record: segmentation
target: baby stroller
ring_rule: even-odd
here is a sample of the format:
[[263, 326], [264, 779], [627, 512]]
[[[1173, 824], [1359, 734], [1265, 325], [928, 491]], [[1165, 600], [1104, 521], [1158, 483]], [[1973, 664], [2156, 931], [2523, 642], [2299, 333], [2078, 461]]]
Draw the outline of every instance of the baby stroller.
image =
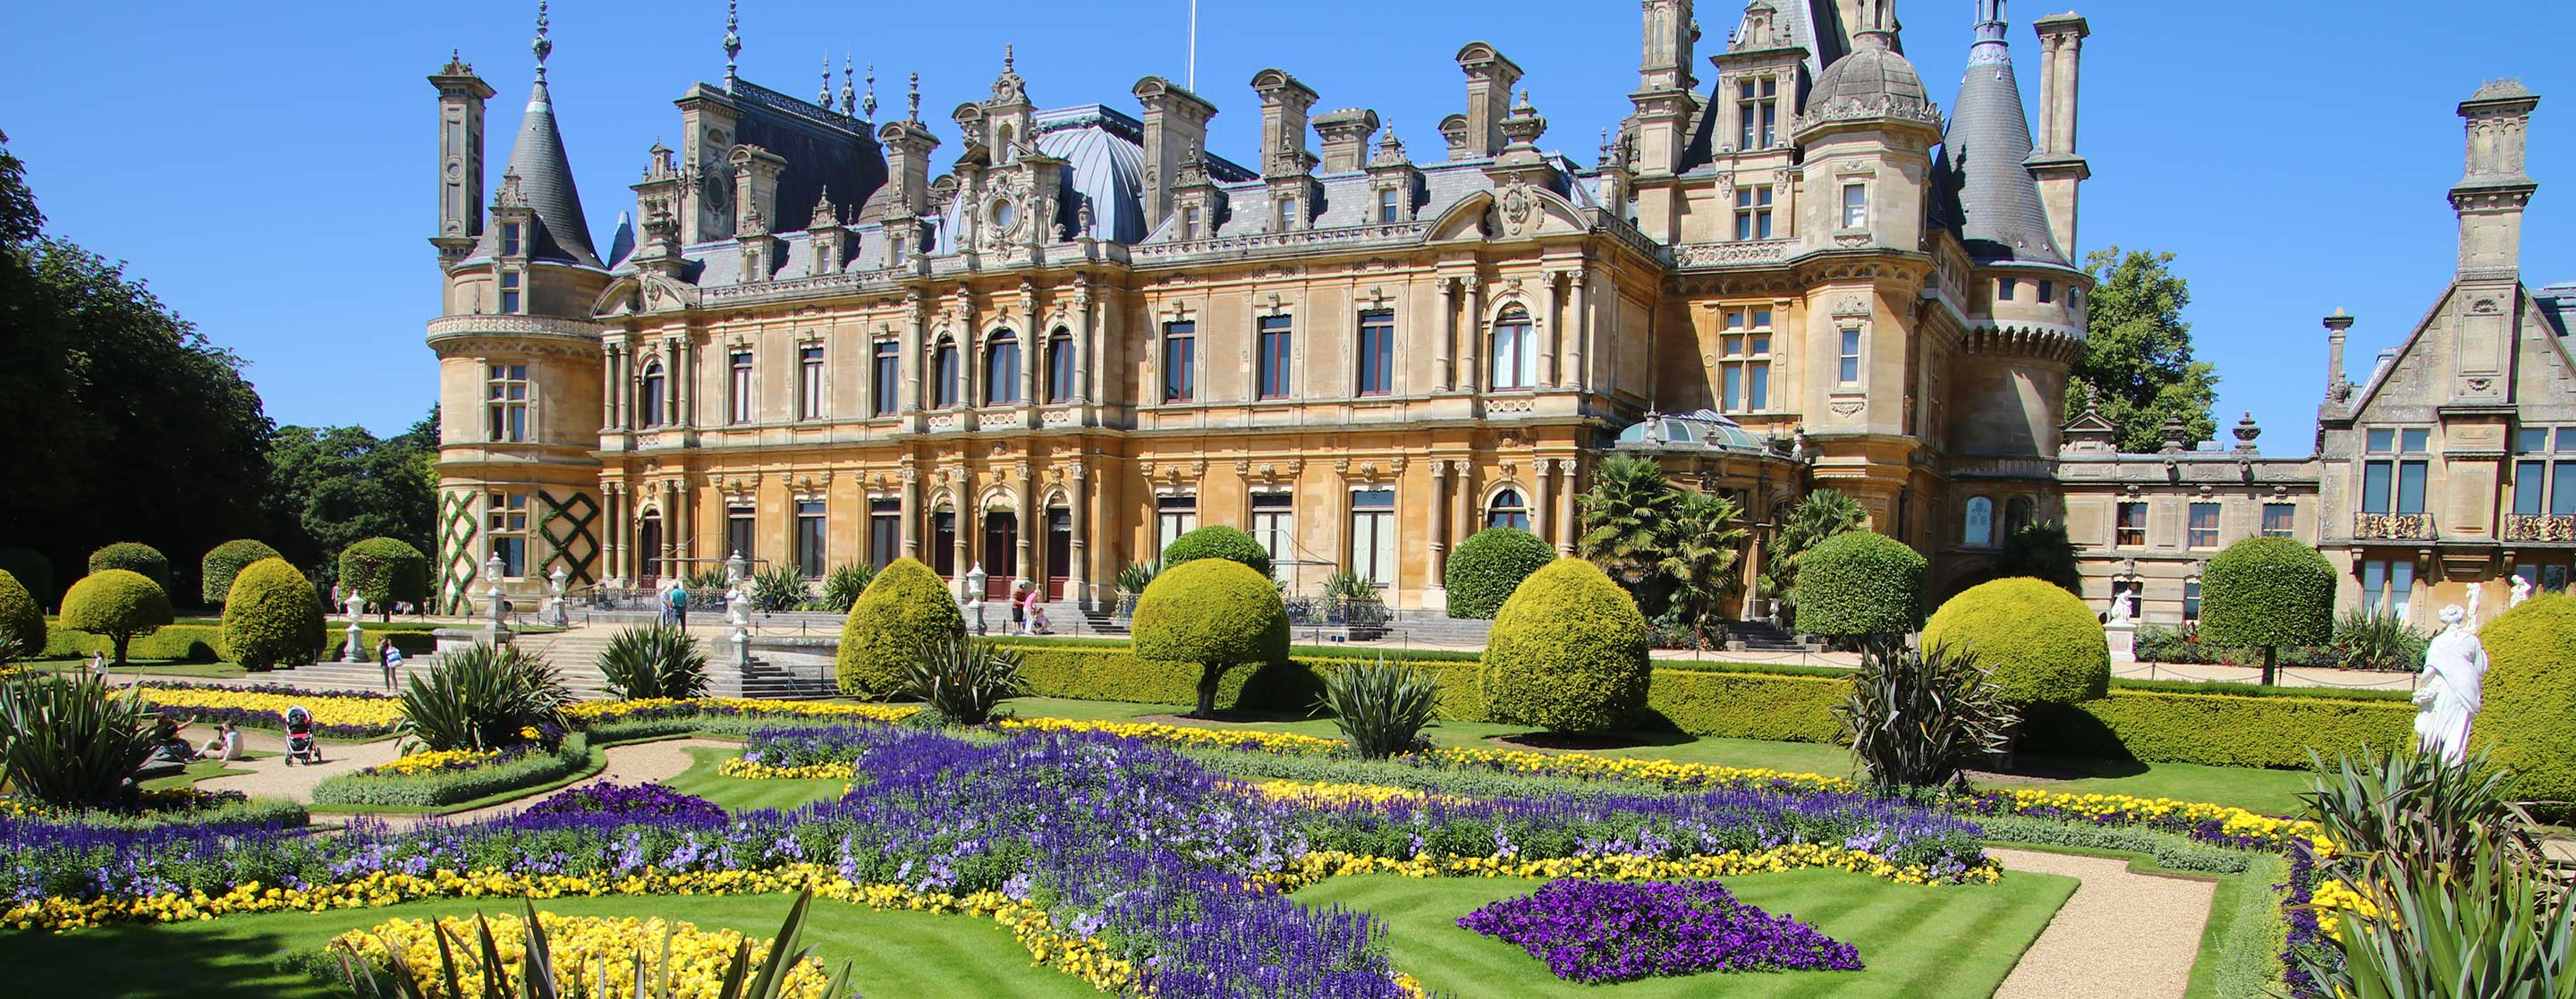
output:
[[309, 711], [299, 704], [288, 708], [285, 713], [287, 740], [286, 765], [292, 765], [300, 760], [308, 765], [323, 763], [313, 729], [313, 725]]

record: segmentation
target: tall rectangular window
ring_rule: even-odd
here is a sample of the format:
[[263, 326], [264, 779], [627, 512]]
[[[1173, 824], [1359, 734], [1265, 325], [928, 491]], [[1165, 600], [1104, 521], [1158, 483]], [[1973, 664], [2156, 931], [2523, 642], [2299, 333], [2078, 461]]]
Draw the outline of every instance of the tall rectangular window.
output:
[[899, 394], [900, 344], [893, 339], [874, 342], [872, 350], [872, 413], [876, 416], [890, 416], [896, 414]]
[[525, 364], [492, 364], [487, 367], [487, 439], [492, 442], [515, 443], [527, 440], [527, 426], [529, 393], [528, 370]]
[[2017, 293], [2017, 280], [2010, 277], [2005, 277], [1997, 279], [1996, 290], [1996, 300], [2001, 301], [2012, 301], [2016, 299]]
[[1396, 526], [1395, 493], [1392, 489], [1364, 489], [1351, 492], [1349, 572], [1380, 587], [1392, 586], [1395, 581], [1396, 553]]
[[521, 276], [516, 272], [505, 272], [500, 275], [500, 311], [504, 314], [518, 314], [522, 311]]
[[1257, 378], [1259, 397], [1265, 399], [1282, 399], [1289, 397], [1292, 347], [1292, 321], [1290, 316], [1268, 316], [1259, 318]]
[[1357, 394], [1365, 396], [1390, 394], [1392, 390], [1393, 311], [1378, 310], [1360, 313]]
[[2196, 502], [2189, 505], [2187, 539], [2188, 547], [2196, 549], [2213, 549], [2219, 547], [2221, 504], [2213, 502]]
[[932, 396], [934, 407], [944, 409], [957, 405], [959, 398], [960, 362], [959, 349], [954, 340], [943, 338], [934, 348], [932, 358], [933, 381]]
[[745, 424], [752, 421], [755, 401], [752, 382], [755, 359], [750, 351], [733, 351], [728, 354], [728, 393], [727, 402], [729, 422], [735, 424]]
[[2360, 568], [2363, 610], [2370, 612], [2377, 612], [2385, 609], [2389, 562], [2372, 560], [2361, 563]]
[[876, 497], [869, 500], [868, 549], [869, 564], [874, 568], [882, 569], [900, 556], [901, 522], [901, 499], [888, 497]]
[[945, 578], [955, 578], [957, 574], [955, 547], [957, 537], [956, 514], [949, 509], [933, 512], [931, 519], [931, 561], [935, 574]]
[[2395, 560], [2390, 563], [2390, 610], [2400, 622], [2410, 621], [2411, 597], [2414, 582], [2415, 564], [2411, 561]]
[[2147, 543], [2148, 504], [2144, 502], [2122, 502], [2117, 505], [2117, 516], [2115, 544], [2120, 547], [2144, 547]]
[[522, 253], [522, 227], [517, 223], [505, 223], [501, 228], [501, 256], [516, 256]]
[[811, 420], [823, 418], [825, 411], [825, 383], [824, 348], [818, 345], [800, 348], [798, 355], [798, 420]]
[[1262, 546], [1271, 561], [1276, 579], [1288, 580], [1295, 560], [1294, 520], [1294, 494], [1286, 492], [1261, 492], [1251, 496], [1252, 535]]
[[2188, 622], [2195, 622], [2199, 620], [2202, 585], [2199, 579], [2186, 580], [2184, 586], [2183, 609], [2183, 619]]
[[1778, 81], [1776, 77], [1765, 76], [1740, 80], [1738, 86], [1738, 106], [1739, 150], [1767, 149], [1775, 145], [1778, 119]]
[[809, 578], [819, 578], [825, 574], [825, 560], [826, 518], [824, 501], [800, 500], [795, 503], [796, 517], [796, 565], [800, 574]]
[[1162, 354], [1163, 399], [1167, 403], [1193, 401], [1195, 394], [1194, 356], [1195, 322], [1174, 322], [1165, 325]]
[[2261, 532], [2264, 537], [2294, 537], [2296, 506], [2289, 503], [2269, 503], [2263, 506]]
[[1861, 351], [1862, 339], [1860, 330], [1847, 328], [1840, 331], [1837, 374], [1839, 385], [1858, 385], [1861, 380]]
[[2362, 512], [2367, 513], [2419, 514], [2424, 512], [2429, 473], [2429, 430], [2421, 428], [2406, 429], [2376, 428], [2365, 431], [2365, 459], [2362, 471]]
[[1188, 241], [1200, 238], [1202, 213], [1200, 208], [1194, 205], [1182, 209], [1180, 230], [1178, 235], [1180, 240]]
[[1199, 523], [1195, 494], [1161, 496], [1157, 498], [1157, 555], [1181, 535], [1196, 529]]
[[499, 558], [503, 565], [504, 578], [523, 578], [526, 574], [526, 562], [528, 519], [528, 496], [524, 493], [493, 491], [487, 496], [486, 530], [489, 556]]
[[1066, 329], [1058, 328], [1049, 335], [1046, 346], [1046, 400], [1051, 403], [1061, 403], [1069, 400], [1073, 395], [1075, 383], [1075, 346], [1072, 334]]
[[2038, 280], [2037, 285], [2037, 302], [2044, 304], [2052, 303], [2055, 299], [2055, 285], [2053, 280]]
[[1400, 222], [1402, 217], [1401, 191], [1396, 188], [1381, 188], [1378, 193], [1378, 221], [1382, 224], [1394, 224]]
[[748, 505], [730, 505], [727, 509], [727, 556], [739, 555], [748, 560], [755, 558], [757, 554], [755, 547], [756, 514], [755, 507]]
[[1770, 184], [1736, 187], [1736, 239], [1742, 240], [1771, 239], [1773, 234], [1772, 214], [1773, 190]]
[[1773, 311], [1768, 307], [1728, 308], [1723, 313], [1724, 327], [1719, 336], [1719, 369], [1721, 388], [1721, 411], [1728, 413], [1760, 412], [1769, 409], [1768, 381], [1771, 368]]
[[1284, 231], [1297, 228], [1301, 220], [1300, 201], [1296, 196], [1288, 195], [1281, 198], [1278, 203], [1278, 212], [1277, 225], [1279, 230]]
[[1846, 229], [1862, 229], [1868, 226], [1868, 187], [1862, 183], [1847, 183], [1842, 186], [1842, 227]]

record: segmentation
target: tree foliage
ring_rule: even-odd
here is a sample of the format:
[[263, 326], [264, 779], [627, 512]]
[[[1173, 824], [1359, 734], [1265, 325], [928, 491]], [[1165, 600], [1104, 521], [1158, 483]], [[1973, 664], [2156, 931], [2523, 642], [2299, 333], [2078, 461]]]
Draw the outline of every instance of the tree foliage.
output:
[[2161, 447], [2161, 427], [2169, 419], [2181, 419], [2189, 441], [2211, 440], [2217, 428], [2211, 413], [2218, 378], [2212, 365], [2195, 359], [2189, 325], [2180, 314], [2191, 301], [2186, 280], [2170, 269], [2174, 254], [2124, 250], [2116, 245], [2090, 254], [2084, 264], [2097, 283], [2091, 294], [2085, 355], [2074, 365], [2068, 385], [2068, 413], [2079, 412], [2088, 402], [2119, 430], [2120, 448], [2144, 453]]
[[1626, 589], [1649, 618], [1677, 610], [1694, 626], [1704, 626], [1718, 618], [1718, 606], [1741, 582], [1733, 570], [1747, 534], [1740, 507], [1732, 498], [1690, 490], [1671, 482], [1652, 458], [1616, 455], [1595, 467], [1592, 489], [1576, 497], [1585, 519], [1577, 550]]
[[1810, 549], [1801, 572], [1798, 628], [1805, 633], [1836, 636], [1892, 636], [1916, 631], [1923, 624], [1923, 591], [1928, 564], [1925, 558], [1901, 541], [1872, 531], [1841, 533]]
[[1592, 487], [1576, 498], [1584, 516], [1584, 530], [1578, 541], [1578, 553], [1630, 588], [1650, 580], [1661, 557], [1663, 531], [1677, 512], [1682, 496], [1652, 458], [1623, 455], [1609, 458], [1594, 466]]
[[1133, 650], [1142, 659], [1196, 663], [1202, 667], [1195, 717], [1213, 718], [1222, 676], [1230, 667], [1287, 662], [1290, 630], [1282, 601], [1269, 577], [1230, 559], [1202, 558], [1163, 570], [1145, 590], [1132, 617]]
[[337, 582], [332, 557], [363, 538], [392, 538], [423, 552], [435, 550], [435, 462], [439, 432], [439, 413], [435, 409], [403, 434], [381, 440], [362, 427], [282, 427], [274, 433], [263, 504], [271, 536], [290, 562], [323, 570], [326, 582]]
[[2030, 523], [2012, 532], [2005, 540], [1994, 561], [1994, 575], [2000, 578], [2027, 577], [2042, 579], [2080, 597], [2082, 576], [2075, 548], [2063, 522]]
[[1687, 623], [1704, 629], [1721, 621], [1720, 603], [1734, 592], [1742, 580], [1736, 568], [1748, 530], [1743, 526], [1742, 509], [1734, 499], [1720, 494], [1686, 491], [1668, 527], [1658, 570], [1672, 582], [1670, 606]]
[[173, 621], [173, 611], [166, 592], [149, 578], [126, 569], [110, 569], [84, 577], [67, 591], [59, 618], [63, 627], [109, 638], [113, 644], [115, 665], [125, 665], [131, 638], [148, 634]]
[[1597, 566], [1574, 558], [1553, 562], [1528, 578], [1497, 615], [1480, 665], [1480, 683], [1492, 720], [1534, 726], [1557, 732], [1588, 732], [1614, 728], [1645, 705], [1652, 676], [1646, 621], [1634, 602]]
[[1794, 605], [1796, 576], [1802, 556], [1817, 543], [1840, 534], [1866, 528], [1868, 517], [1866, 509], [1849, 494], [1829, 488], [1810, 492], [1796, 504], [1782, 520], [1768, 557], [1761, 583], [1765, 592]]
[[234, 575], [225, 598], [221, 630], [225, 654], [244, 665], [256, 669], [305, 665], [315, 661], [325, 643], [324, 613], [315, 589], [299, 570], [280, 558], [272, 557], [246, 565]]

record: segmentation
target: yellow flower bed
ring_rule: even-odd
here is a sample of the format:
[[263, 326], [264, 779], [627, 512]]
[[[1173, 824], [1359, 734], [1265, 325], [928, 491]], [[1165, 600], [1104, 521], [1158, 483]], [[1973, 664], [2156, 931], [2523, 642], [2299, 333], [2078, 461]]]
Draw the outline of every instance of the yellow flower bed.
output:
[[401, 701], [389, 698], [365, 698], [324, 695], [284, 695], [205, 687], [143, 688], [142, 695], [151, 706], [161, 709], [236, 709], [273, 715], [282, 719], [288, 706], [305, 706], [317, 726], [340, 726], [390, 728], [402, 718]]
[[1249, 730], [1220, 730], [1157, 723], [1086, 721], [1047, 718], [1006, 719], [995, 724], [1005, 730], [1077, 733], [1097, 732], [1193, 748], [1228, 749], [1248, 744], [1257, 745], [1270, 752], [1289, 754], [1330, 752], [1342, 746], [1343, 741], [1299, 734]]
[[689, 699], [652, 698], [648, 699], [583, 701], [565, 707], [564, 714], [578, 728], [624, 721], [640, 716], [670, 715], [675, 717], [730, 714], [745, 717], [835, 719], [847, 719], [891, 723], [906, 719], [920, 710], [918, 706], [816, 701], [764, 700], [737, 698], [711, 698]]
[[[718, 995], [744, 934], [731, 930], [702, 931], [689, 922], [666, 923], [661, 919], [570, 917], [540, 911], [538, 917], [559, 983], [587, 994], [605, 980], [601, 995], [636, 994], [637, 956], [641, 954], [645, 987], [654, 989], [664, 976], [661, 964], [667, 939], [671, 996], [687, 999], [709, 999]], [[389, 948], [397, 948], [433, 999], [472, 999], [484, 993], [486, 970], [480, 966], [479, 929], [473, 917], [451, 917], [438, 922], [447, 932], [461, 972], [456, 993], [448, 992], [435, 929], [430, 922], [398, 919], [336, 937], [331, 945], [380, 970], [390, 968]], [[526, 933], [521, 916], [504, 914], [487, 917], [505, 979], [515, 983], [526, 975]], [[797, 999], [823, 999], [830, 983], [821, 961], [810, 957], [790, 969], [780, 994]], [[764, 965], [772, 939], [750, 938], [753, 970]], [[562, 980], [567, 976], [580, 979], [578, 985]]]
[[2377, 918], [2381, 912], [2369, 898], [2338, 879], [2327, 879], [2318, 885], [2312, 895], [2310, 904], [2316, 911], [2320, 932], [2332, 941], [2342, 942], [2340, 911], [2350, 911], [2364, 918]]
[[437, 771], [470, 769], [497, 761], [504, 755], [500, 751], [460, 749], [413, 753], [367, 769], [365, 773], [377, 776], [408, 776]]
[[1447, 803], [1458, 803], [1468, 800], [1457, 796], [1428, 794], [1417, 790], [1392, 786], [1279, 779], [1253, 783], [1249, 786], [1258, 794], [1275, 799], [1322, 805], [1353, 803], [1380, 805], [1398, 801], [1408, 802], [1429, 800]]
[[1786, 781], [1816, 791], [1853, 791], [1858, 785], [1846, 778], [1759, 768], [1743, 768], [1642, 758], [1606, 757], [1572, 753], [1556, 753], [1478, 748], [1440, 748], [1429, 751], [1428, 756], [1448, 763], [1499, 768], [1512, 773], [1540, 776], [1644, 782], [1671, 787], [1721, 786]]
[[2143, 820], [2171, 819], [2192, 824], [2216, 821], [2225, 834], [2283, 843], [2304, 839], [2313, 847], [2320, 861], [2332, 860], [2338, 852], [2319, 824], [2309, 820], [2273, 817], [2235, 807], [2182, 800], [2093, 793], [2063, 793], [2025, 788], [2010, 791], [2013, 810], [2052, 809], [2093, 820], [2125, 814]]
[[[1672, 859], [1639, 855], [1609, 855], [1528, 860], [1508, 856], [1388, 858], [1327, 851], [1306, 854], [1284, 870], [1261, 875], [1256, 879], [1288, 892], [1336, 875], [1390, 873], [1413, 878], [1464, 877], [1554, 879], [1577, 878], [1624, 880], [1707, 879], [1749, 874], [1811, 869], [1842, 869], [1902, 884], [1932, 884], [1929, 872], [1919, 865], [1903, 865], [1864, 851], [1819, 844], [1796, 844], [1752, 852], [1737, 851]], [[1966, 882], [1994, 883], [2000, 879], [2001, 868], [1989, 860], [1965, 873]]]
[[830, 762], [790, 767], [782, 767], [747, 761], [738, 758], [722, 762], [718, 771], [720, 776], [743, 779], [790, 779], [849, 780], [854, 777], [854, 764], [847, 762]]

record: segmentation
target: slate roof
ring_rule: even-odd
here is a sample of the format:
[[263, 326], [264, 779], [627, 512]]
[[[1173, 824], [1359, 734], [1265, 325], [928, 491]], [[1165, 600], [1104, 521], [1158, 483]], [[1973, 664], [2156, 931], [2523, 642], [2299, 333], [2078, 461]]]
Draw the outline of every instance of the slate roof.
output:
[[[531, 258], [600, 267], [602, 263], [593, 247], [581, 203], [556, 122], [547, 83], [540, 77], [534, 84], [508, 164], [507, 173], [518, 176], [522, 194], [537, 218], [536, 231], [528, 248]], [[476, 255], [488, 256], [495, 252], [496, 232], [488, 230]]]
[[1956, 228], [1971, 255], [1980, 262], [2025, 261], [2069, 265], [2067, 257], [2054, 243], [2035, 179], [2023, 162], [2034, 152], [2033, 140], [2006, 43], [1999, 4], [1994, 21], [1982, 24], [1953, 109], [1936, 175], [1936, 207], [1941, 221]]
[[2533, 291], [2532, 295], [2544, 319], [2549, 322], [2558, 336], [2564, 337], [2570, 335], [2571, 323], [2576, 323], [2576, 281], [2552, 283]]

